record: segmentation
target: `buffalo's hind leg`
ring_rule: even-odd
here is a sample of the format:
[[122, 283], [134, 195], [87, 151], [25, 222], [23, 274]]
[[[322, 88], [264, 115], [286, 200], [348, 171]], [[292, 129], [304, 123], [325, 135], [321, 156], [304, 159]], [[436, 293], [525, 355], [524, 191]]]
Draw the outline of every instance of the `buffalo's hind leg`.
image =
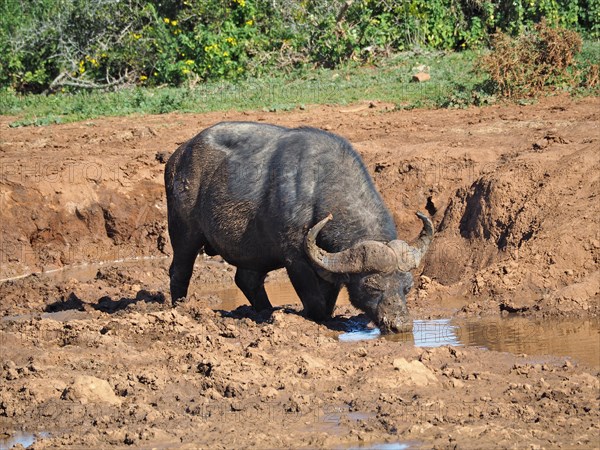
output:
[[238, 268], [235, 275], [235, 282], [236, 284], [244, 294], [255, 310], [260, 311], [273, 308], [268, 298], [264, 285], [266, 273]]
[[174, 307], [178, 300], [186, 297], [196, 258], [200, 250], [205, 243], [202, 235], [194, 235], [179, 229], [175, 230], [173, 226], [169, 226], [169, 233], [173, 250], [173, 259], [169, 270], [171, 299]]

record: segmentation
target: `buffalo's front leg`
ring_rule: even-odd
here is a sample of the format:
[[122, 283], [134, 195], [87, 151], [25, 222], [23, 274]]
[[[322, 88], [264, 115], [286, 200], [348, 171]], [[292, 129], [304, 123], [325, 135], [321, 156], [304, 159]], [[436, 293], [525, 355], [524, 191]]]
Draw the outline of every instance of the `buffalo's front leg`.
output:
[[321, 279], [308, 263], [302, 260], [294, 261], [294, 262], [286, 268], [290, 279], [295, 290], [302, 302], [304, 307], [305, 315], [311, 319], [317, 321], [322, 321], [328, 319], [332, 316], [340, 289], [340, 286]]
[[235, 284], [239, 287], [255, 310], [260, 311], [273, 308], [268, 298], [264, 285], [266, 273], [238, 268], [235, 275]]

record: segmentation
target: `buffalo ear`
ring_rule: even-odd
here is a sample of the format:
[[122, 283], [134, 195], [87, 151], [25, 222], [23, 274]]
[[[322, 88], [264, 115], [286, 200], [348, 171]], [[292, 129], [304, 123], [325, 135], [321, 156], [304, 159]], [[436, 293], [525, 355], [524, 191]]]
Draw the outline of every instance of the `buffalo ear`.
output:
[[413, 247], [401, 240], [397, 240], [391, 241], [388, 245], [393, 249], [397, 259], [397, 270], [407, 272], [419, 266], [422, 259], [429, 247], [434, 235], [433, 224], [429, 218], [421, 212], [417, 212], [416, 214], [423, 223], [423, 227], [417, 240]]

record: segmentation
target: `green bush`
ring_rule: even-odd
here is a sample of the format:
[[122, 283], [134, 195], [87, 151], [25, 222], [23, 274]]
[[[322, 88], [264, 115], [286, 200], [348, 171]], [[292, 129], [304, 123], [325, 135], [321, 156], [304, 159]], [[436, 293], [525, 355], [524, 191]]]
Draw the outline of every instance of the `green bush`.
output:
[[511, 2], [478, 0], [182, 0], [48, 0], [27, 1], [0, 0], [0, 85], [21, 92], [33, 92], [87, 89], [114, 89], [129, 85], [149, 86], [194, 84], [208, 80], [230, 80], [277, 71], [306, 70], [315, 67], [334, 67], [349, 62], [372, 63], [382, 56], [413, 49], [465, 49], [489, 45], [490, 36], [498, 29], [510, 35], [517, 35], [529, 30], [544, 17], [549, 23], [580, 32], [592, 39], [600, 38], [600, 0], [516, 0]]

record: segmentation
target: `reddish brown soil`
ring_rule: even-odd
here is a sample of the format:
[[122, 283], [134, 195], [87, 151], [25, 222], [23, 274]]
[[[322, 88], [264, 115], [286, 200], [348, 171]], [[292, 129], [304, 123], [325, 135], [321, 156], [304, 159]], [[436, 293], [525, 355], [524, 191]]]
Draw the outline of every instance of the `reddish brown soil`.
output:
[[[35, 448], [121, 446], [184, 448], [298, 448], [363, 446], [392, 442], [439, 448], [516, 448], [597, 447], [600, 441], [598, 365], [556, 357], [532, 357], [470, 347], [425, 349], [387, 338], [346, 344], [336, 338], [358, 312], [341, 302], [336, 320], [320, 326], [301, 317], [298, 304], [259, 316], [244, 306], [230, 313], [210, 290], [232, 288], [233, 269], [216, 258], [199, 258], [188, 301], [173, 310], [166, 302], [170, 248], [166, 231], [166, 210], [162, 178], [164, 157], [200, 130], [220, 120], [256, 120], [291, 126], [313, 124], [347, 137], [360, 152], [395, 218], [401, 238], [414, 239], [420, 227], [414, 211], [427, 209], [436, 224], [437, 235], [429, 255], [415, 274], [417, 283], [409, 299], [409, 308], [416, 318], [517, 314], [533, 317], [598, 317], [600, 305], [600, 163], [599, 100], [554, 97], [529, 106], [497, 106], [459, 110], [388, 111], [386, 105], [371, 103], [349, 107], [321, 106], [286, 113], [241, 112], [113, 118], [38, 128], [9, 128], [12, 118], [0, 117], [0, 340], [0, 435], [18, 430], [50, 432], [36, 440]], [[269, 280], [286, 278], [280, 271]]]

